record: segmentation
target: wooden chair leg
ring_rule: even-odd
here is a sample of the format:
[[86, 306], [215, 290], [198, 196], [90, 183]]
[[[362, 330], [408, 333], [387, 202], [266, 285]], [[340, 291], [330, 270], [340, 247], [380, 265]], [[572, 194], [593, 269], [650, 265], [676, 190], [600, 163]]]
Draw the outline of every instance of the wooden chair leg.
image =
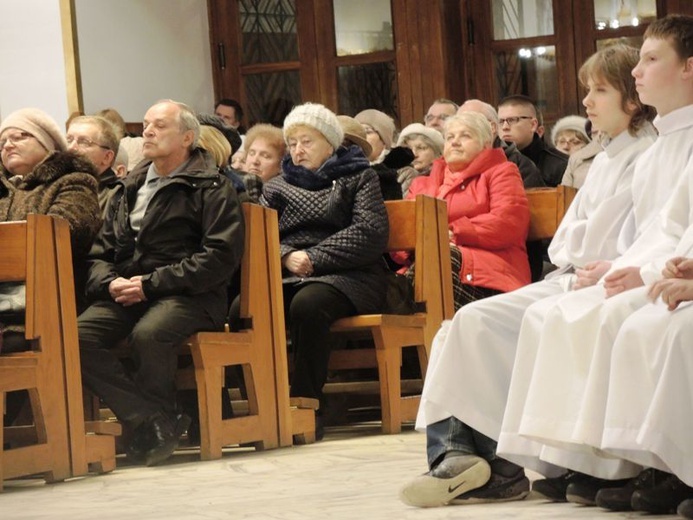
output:
[[376, 355], [378, 366], [382, 415], [382, 427], [383, 433], [390, 434], [401, 432], [401, 375], [400, 371], [402, 354], [402, 348], [387, 342], [376, 334]]
[[202, 460], [213, 460], [221, 458], [222, 454], [221, 443], [222, 436], [221, 391], [223, 380], [223, 367], [209, 368], [195, 366], [195, 371], [198, 399], [200, 430], [200, 452]]

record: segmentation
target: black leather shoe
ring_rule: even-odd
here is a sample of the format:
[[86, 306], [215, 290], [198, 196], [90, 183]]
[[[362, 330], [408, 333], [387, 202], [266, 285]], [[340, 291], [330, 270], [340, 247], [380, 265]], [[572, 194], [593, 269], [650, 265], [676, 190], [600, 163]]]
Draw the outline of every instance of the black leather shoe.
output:
[[190, 424], [190, 417], [184, 414], [174, 415], [169, 415], [159, 411], [146, 422], [143, 444], [146, 448], [144, 454], [144, 463], [148, 466], [152, 466], [160, 463], [169, 458], [178, 446], [179, 439], [187, 429]]
[[677, 514], [682, 517], [688, 519], [693, 519], [693, 499], [687, 499], [678, 506], [677, 510]]
[[631, 498], [631, 505], [634, 511], [643, 511], [654, 514], [666, 514], [675, 513], [679, 505], [686, 500], [693, 498], [693, 489], [685, 484], [673, 474], [657, 486], [649, 489], [642, 489], [634, 492]]
[[643, 470], [637, 477], [629, 480], [625, 485], [618, 487], [604, 487], [597, 492], [595, 499], [597, 506], [614, 511], [628, 511], [632, 510], [631, 501], [632, 496], [635, 491], [645, 489], [650, 489], [658, 485], [668, 477], [667, 473], [651, 468]]
[[568, 502], [575, 503], [587, 506], [596, 506], [596, 496], [601, 489], [608, 488], [617, 488], [626, 485], [630, 479], [612, 480], [602, 479], [594, 477], [585, 474], [583, 478], [569, 484], [566, 490], [566, 498]]

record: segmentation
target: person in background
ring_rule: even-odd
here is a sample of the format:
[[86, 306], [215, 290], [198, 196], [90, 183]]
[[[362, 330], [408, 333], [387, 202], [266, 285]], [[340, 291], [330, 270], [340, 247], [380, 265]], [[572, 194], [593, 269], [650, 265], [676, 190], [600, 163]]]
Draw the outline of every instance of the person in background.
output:
[[[369, 157], [372, 152], [372, 148], [363, 125], [362, 125], [354, 118], [340, 114], [337, 118], [344, 133], [344, 140], [343, 145], [347, 147], [355, 145], [362, 151], [365, 157]], [[380, 184], [381, 190], [384, 200], [398, 200], [402, 198], [402, 191], [397, 179], [397, 172], [383, 162], [371, 166], [377, 173]]]
[[586, 118], [575, 115], [570, 115], [562, 118], [557, 121], [554, 126], [551, 133], [551, 139], [555, 148], [565, 154], [570, 156], [590, 143], [591, 139], [585, 128], [588, 121]]
[[98, 191], [99, 205], [103, 216], [118, 179], [116, 172], [112, 169], [119, 146], [119, 140], [112, 124], [104, 118], [99, 116], [81, 116], [72, 120], [67, 130], [66, 139], [69, 150], [86, 158], [94, 165], [98, 176]]
[[541, 173], [533, 161], [521, 153], [519, 151], [514, 143], [504, 141], [498, 136], [499, 126], [499, 120], [497, 111], [492, 105], [477, 99], [471, 99], [464, 102], [459, 108], [457, 113], [460, 114], [466, 112], [477, 112], [485, 116], [491, 125], [494, 136], [494, 147], [501, 147], [509, 161], [513, 162], [517, 165], [523, 180], [523, 184], [525, 188], [545, 187], [546, 185], [543, 180]]
[[438, 131], [442, 134], [445, 120], [449, 117], [455, 115], [459, 107], [454, 101], [444, 98], [439, 98], [432, 103], [424, 117], [424, 122], [425, 126], [436, 129]]
[[443, 151], [443, 138], [441, 133], [437, 130], [423, 125], [419, 123], [412, 123], [403, 129], [399, 136], [397, 143], [398, 146], [404, 146], [412, 150], [414, 154], [414, 158], [410, 166], [405, 167], [398, 170], [398, 178], [404, 197], [406, 197], [410, 185], [414, 178], [422, 175], [424, 176], [429, 175], [432, 167], [433, 161], [441, 156]]
[[125, 121], [118, 111], [112, 108], [106, 108], [96, 113], [95, 115], [103, 117], [112, 123], [116, 128], [117, 136], [120, 140], [120, 145], [126, 150], [128, 157], [128, 171], [130, 171], [139, 163], [144, 159], [142, 147], [143, 141], [142, 137], [127, 132]]
[[532, 160], [539, 169], [546, 185], [554, 188], [560, 183], [567, 164], [568, 156], [546, 144], [537, 132], [539, 126], [538, 113], [534, 102], [528, 97], [521, 95], [515, 95], [504, 98], [500, 103], [498, 108], [499, 124], [499, 136], [503, 141], [515, 143], [520, 152]]
[[128, 165], [129, 159], [126, 151], [124, 147], [119, 146], [118, 151], [115, 158], [114, 163], [112, 167], [115, 172], [117, 177], [121, 179], [127, 176], [128, 172]]
[[392, 147], [394, 142], [396, 129], [394, 120], [388, 115], [378, 110], [372, 109], [367, 109], [360, 112], [354, 117], [363, 127], [366, 133], [368, 142], [371, 146], [371, 154], [366, 158], [370, 161], [371, 165], [381, 163]]
[[248, 174], [256, 175], [264, 182], [268, 181], [281, 173], [281, 163], [286, 153], [286, 144], [284, 140], [282, 129], [268, 124], [257, 124], [252, 127], [246, 135], [244, 146], [246, 151], [244, 171]]
[[585, 125], [585, 133], [591, 136], [590, 142], [584, 147], [572, 154], [569, 159], [561, 184], [579, 189], [582, 187], [585, 182], [587, 174], [596, 155], [604, 149], [601, 142], [602, 138], [602, 134], [597, 130], [593, 131], [592, 123], [589, 119]]
[[242, 107], [239, 102], [234, 99], [224, 98], [217, 102], [214, 107], [214, 114], [221, 118], [225, 124], [234, 128], [242, 135], [246, 132], [245, 128], [242, 123], [244, 112]]
[[[384, 304], [386, 268], [382, 256], [386, 248], [389, 232], [388, 218], [377, 177], [359, 147], [343, 147], [344, 134], [335, 114], [321, 104], [306, 103], [295, 107], [286, 117], [283, 130], [289, 153], [283, 160], [282, 173], [265, 184], [259, 203], [278, 211], [284, 300], [294, 360], [290, 396], [323, 400], [323, 386], [326, 380], [330, 353], [329, 328], [333, 321], [346, 316], [381, 312]], [[316, 436], [321, 437], [322, 411], [318, 410]]]

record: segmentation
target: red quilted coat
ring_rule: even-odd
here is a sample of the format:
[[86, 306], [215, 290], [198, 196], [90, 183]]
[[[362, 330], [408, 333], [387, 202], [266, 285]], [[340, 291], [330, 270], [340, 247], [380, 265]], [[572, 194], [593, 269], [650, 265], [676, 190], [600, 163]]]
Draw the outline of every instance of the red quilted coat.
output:
[[407, 198], [412, 198], [421, 193], [447, 201], [449, 226], [455, 243], [461, 251], [463, 261], [460, 276], [463, 283], [508, 292], [530, 283], [530, 272], [525, 245], [530, 218], [528, 202], [517, 165], [508, 161], [501, 148], [485, 149], [463, 170], [452, 172], [443, 158], [435, 160], [429, 176], [415, 178], [410, 187]]

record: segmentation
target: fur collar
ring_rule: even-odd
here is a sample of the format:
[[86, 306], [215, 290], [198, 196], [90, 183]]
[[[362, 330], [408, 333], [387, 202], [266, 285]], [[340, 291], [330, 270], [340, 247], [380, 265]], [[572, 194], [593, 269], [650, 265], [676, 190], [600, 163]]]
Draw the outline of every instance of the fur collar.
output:
[[[32, 189], [37, 186], [50, 183], [65, 175], [78, 172], [88, 174], [96, 178], [97, 175], [93, 166], [88, 160], [72, 152], [54, 152], [49, 155], [30, 172], [22, 178], [17, 178], [15, 185], [21, 189]], [[2, 174], [7, 177], [9, 173], [4, 167], [1, 167]]]

